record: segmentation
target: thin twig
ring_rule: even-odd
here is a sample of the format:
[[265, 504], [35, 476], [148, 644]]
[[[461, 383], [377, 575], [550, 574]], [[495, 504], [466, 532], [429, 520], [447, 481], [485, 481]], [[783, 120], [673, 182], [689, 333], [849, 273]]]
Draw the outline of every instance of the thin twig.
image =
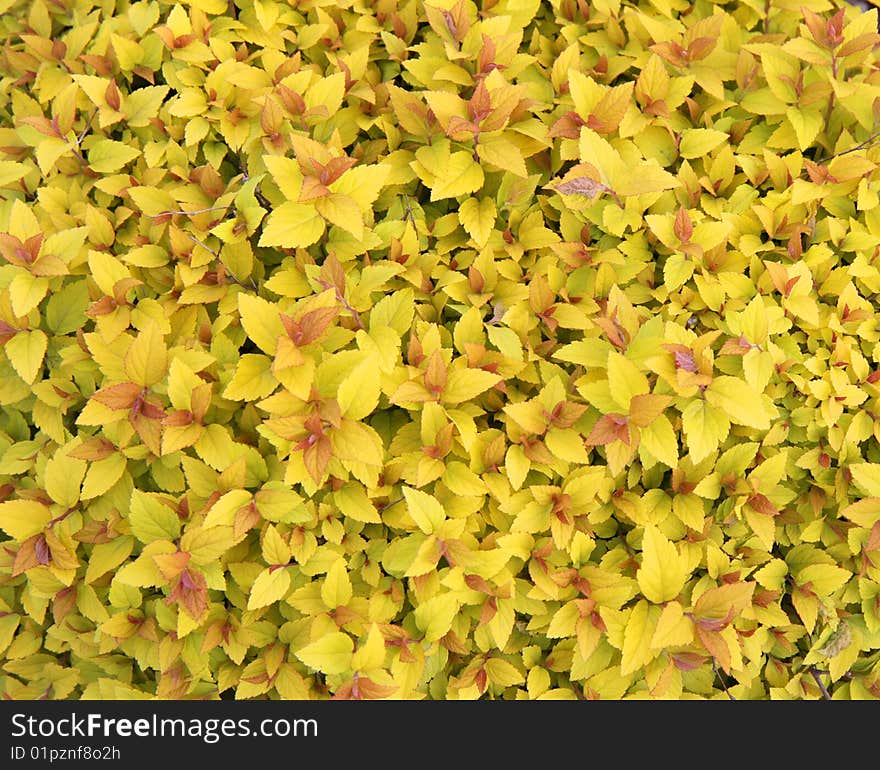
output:
[[159, 214], [147, 216], [151, 219], [175, 215], [183, 215], [192, 216], [219, 210], [228, 210], [231, 206], [216, 206], [207, 208], [192, 210], [173, 210], [160, 212]]
[[359, 314], [350, 304], [341, 293], [337, 289], [336, 295], [337, 300], [350, 312], [359, 330], [364, 330], [365, 328]]
[[412, 224], [414, 229], [417, 231], [417, 227], [415, 218], [409, 200], [408, 195], [404, 193], [403, 196], [406, 212], [405, 210], [404, 218], [407, 219], [408, 218]]
[[269, 212], [272, 212], [273, 208], [271, 203], [259, 189], [256, 186], [254, 189], [254, 196], [260, 205]]
[[721, 682], [722, 687], [724, 690], [728, 698], [732, 701], [736, 701], [737, 699], [729, 690], [726, 683], [718, 669], [717, 664], [713, 658], [712, 666], [717, 679]]
[[833, 698], [822, 681], [818, 672], [815, 667], [811, 665], [808, 669], [819, 688], [820, 688], [824, 700], [832, 700]]
[[[236, 284], [245, 289], [245, 285], [240, 281], [223, 261], [218, 251], [211, 248], [206, 244], [194, 236], [189, 233], [186, 233], [187, 237], [194, 243], [200, 246], [210, 253], [223, 267], [229, 278]], [[256, 291], [258, 288], [252, 278], [250, 280], [250, 286]]]
[[98, 108], [96, 108], [89, 117], [85, 126], [78, 136], [76, 140], [77, 145], [81, 145], [84, 139], [90, 128], [91, 124], [98, 113]]
[[[254, 188], [254, 196], [260, 205], [269, 212], [274, 211], [271, 203], [256, 185]], [[245, 164], [238, 153], [233, 153], [235, 155], [239, 169], [243, 176], [243, 181], [246, 182], [251, 178]], [[231, 148], [226, 147], [232, 152]]]
[[865, 140], [859, 144], [846, 150], [841, 151], [828, 156], [823, 157], [813, 162], [818, 164], [822, 164], [837, 157], [851, 153], [872, 145], [876, 139], [880, 138], [880, 130], [873, 133]]

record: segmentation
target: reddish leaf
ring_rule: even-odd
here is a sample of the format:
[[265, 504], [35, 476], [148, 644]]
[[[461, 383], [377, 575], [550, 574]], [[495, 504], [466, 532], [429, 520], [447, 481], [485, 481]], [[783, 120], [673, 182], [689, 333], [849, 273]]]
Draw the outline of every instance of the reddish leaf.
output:
[[94, 393], [91, 398], [100, 403], [112, 409], [117, 410], [130, 409], [142, 395], [142, 387], [132, 382], [123, 382], [103, 388]]

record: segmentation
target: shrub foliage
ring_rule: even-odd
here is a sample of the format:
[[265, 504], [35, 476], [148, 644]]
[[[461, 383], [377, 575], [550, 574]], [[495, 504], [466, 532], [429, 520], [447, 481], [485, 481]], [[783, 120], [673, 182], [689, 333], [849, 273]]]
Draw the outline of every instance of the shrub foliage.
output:
[[611, 698], [862, 699], [880, 697], [880, 334], [875, 311], [880, 285], [877, 14], [820, 0], [482, 0], [0, 0], [0, 529], [0, 687], [8, 698]]

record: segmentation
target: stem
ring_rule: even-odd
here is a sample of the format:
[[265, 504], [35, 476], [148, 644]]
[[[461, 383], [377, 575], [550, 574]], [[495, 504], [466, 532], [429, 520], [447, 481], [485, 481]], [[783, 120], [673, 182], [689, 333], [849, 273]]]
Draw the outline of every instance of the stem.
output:
[[407, 193], [403, 193], [403, 197], [405, 205], [406, 210], [405, 215], [405, 219], [409, 219], [412, 224], [414, 229], [417, 231], [416, 222], [409, 200]]
[[230, 206], [215, 206], [206, 208], [193, 210], [177, 210], [165, 211], [155, 215], [149, 215], [149, 218], [155, 218], [173, 215], [182, 215], [193, 216], [214, 211], [223, 210], [227, 210]]
[[[825, 126], [827, 131], [830, 124], [831, 117], [835, 102], [836, 93], [832, 85], [832, 89], [828, 104], [825, 117]], [[836, 81], [838, 72], [837, 59], [835, 54], [832, 50], [831, 59], [832, 78]]]
[[737, 700], [728, 689], [727, 685], [718, 669], [717, 664], [713, 658], [712, 666], [717, 679], [721, 682], [722, 687], [724, 690], [729, 700], [733, 701]]
[[364, 330], [365, 328], [362, 322], [359, 314], [350, 304], [341, 293], [337, 289], [336, 294], [337, 300], [350, 312], [359, 330]]
[[809, 671], [820, 690], [824, 700], [832, 700], [832, 697], [828, 690], [822, 681], [818, 672], [815, 667], [811, 665]]
[[98, 108], [96, 108], [89, 117], [85, 126], [78, 136], [76, 141], [77, 145], [81, 145], [81, 144], [90, 128], [91, 124], [98, 112]]
[[[260, 205], [269, 212], [274, 211], [271, 203], [259, 189], [255, 185], [254, 192], [254, 196]], [[237, 163], [240, 171], [243, 175], [244, 179], [243, 181], [248, 181], [250, 177], [245, 164], [240, 155], [234, 153], [238, 163]], [[232, 153], [231, 148], [227, 147]]]
[[[220, 256], [219, 252], [212, 249], [206, 244], [194, 236], [189, 233], [186, 233], [187, 237], [194, 243], [200, 246], [210, 253], [225, 269], [226, 275], [236, 284], [244, 288], [245, 286], [234, 274], [224, 262]], [[258, 288], [252, 278], [250, 280], [250, 287], [257, 291]]]
[[828, 156], [825, 156], [816, 161], [817, 164], [821, 164], [840, 156], [860, 150], [873, 145], [874, 141], [880, 137], [880, 130], [873, 133], [865, 140], [859, 144], [846, 150], [841, 151]]
[[771, 0], [765, 0], [764, 7], [763, 30], [764, 35], [769, 34], [769, 19], [771, 4]]
[[78, 509], [74, 506], [69, 508], [63, 513], [56, 517], [52, 519], [47, 523], [46, 528], [49, 528], [62, 521], [65, 519]]

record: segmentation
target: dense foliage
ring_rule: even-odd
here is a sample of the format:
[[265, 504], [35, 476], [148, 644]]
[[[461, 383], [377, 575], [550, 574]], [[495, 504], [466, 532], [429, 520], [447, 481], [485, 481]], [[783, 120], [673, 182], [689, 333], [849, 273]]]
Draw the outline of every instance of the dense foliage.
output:
[[819, 0], [483, 0], [0, 0], [0, 538], [0, 690], [9, 698], [875, 698], [880, 696], [880, 213], [878, 14]]

